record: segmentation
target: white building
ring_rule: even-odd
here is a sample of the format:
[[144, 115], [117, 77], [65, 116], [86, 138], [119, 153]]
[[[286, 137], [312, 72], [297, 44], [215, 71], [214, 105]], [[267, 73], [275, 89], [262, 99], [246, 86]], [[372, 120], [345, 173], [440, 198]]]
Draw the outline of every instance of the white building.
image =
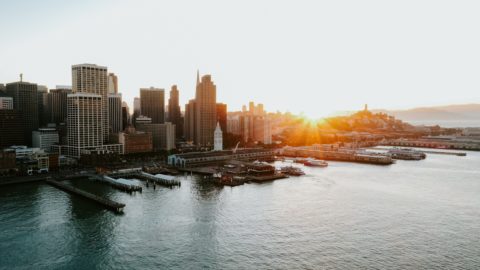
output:
[[100, 114], [99, 123], [102, 133], [103, 142], [107, 142], [109, 137], [108, 99], [108, 90], [107, 67], [89, 64], [72, 65], [72, 89], [73, 93], [86, 93], [100, 95], [100, 106], [101, 112]]
[[0, 110], [13, 110], [13, 98], [11, 97], [4, 97], [0, 96]]
[[32, 144], [34, 148], [39, 148], [45, 151], [50, 152], [51, 148], [51, 146], [59, 143], [59, 135], [56, 129], [54, 128], [41, 128], [37, 131], [33, 131], [32, 134]]
[[223, 133], [220, 126], [219, 122], [217, 122], [217, 124], [216, 128], [214, 132], [214, 151], [222, 151], [223, 149]]
[[97, 94], [76, 92], [78, 93], [68, 95], [67, 100], [67, 138], [68, 146], [59, 149], [59, 154], [79, 158], [81, 154], [88, 154], [95, 153], [99, 154], [104, 153], [116, 153], [123, 154], [123, 146], [120, 144], [103, 145], [103, 131], [102, 118], [103, 120], [102, 96]]

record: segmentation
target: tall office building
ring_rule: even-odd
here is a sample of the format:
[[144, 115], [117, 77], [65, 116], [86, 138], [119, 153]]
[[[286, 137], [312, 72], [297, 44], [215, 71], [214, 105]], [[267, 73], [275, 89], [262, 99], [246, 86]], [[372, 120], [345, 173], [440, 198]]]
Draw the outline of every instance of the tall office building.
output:
[[48, 122], [57, 124], [57, 125], [61, 123], [65, 123], [67, 116], [67, 95], [72, 93], [71, 86], [56, 86], [56, 89], [50, 89], [48, 96]]
[[216, 125], [217, 120], [216, 115], [216, 86], [212, 80], [210, 75], [204, 75], [199, 82], [199, 75], [197, 72], [197, 82], [195, 102], [196, 102], [195, 109], [195, 144], [202, 146], [213, 146], [214, 140], [214, 132]]
[[195, 140], [195, 125], [196, 121], [195, 116], [196, 108], [195, 104], [196, 104], [195, 100], [190, 100], [188, 104], [185, 105], [184, 129], [185, 140], [190, 142], [194, 142]]
[[176, 85], [173, 85], [170, 91], [168, 106], [168, 116], [169, 122], [170, 122], [175, 125], [176, 129], [176, 137], [180, 139], [183, 135], [183, 121], [180, 108], [179, 101], [179, 92]]
[[131, 120], [133, 126], [136, 126], [136, 120], [141, 114], [141, 105], [140, 98], [136, 97], [135, 97], [133, 101], [133, 114]]
[[32, 132], [38, 129], [39, 125], [38, 104], [37, 88], [37, 84], [25, 82], [21, 81], [7, 84], [6, 88], [7, 94], [13, 98], [13, 108], [18, 111], [22, 114], [22, 123], [24, 134], [24, 144], [31, 146], [32, 144]]
[[1, 93], [0, 95], [0, 110], [13, 110], [13, 98], [11, 97], [5, 96], [1, 96]]
[[38, 85], [37, 88], [37, 99], [38, 105], [39, 125], [41, 127], [45, 127], [48, 123], [48, 89], [47, 87], [42, 85]]
[[93, 149], [103, 145], [103, 132], [102, 121], [103, 119], [102, 96], [94, 93], [77, 92], [73, 94], [68, 94], [67, 105], [68, 109], [67, 118], [67, 137], [69, 149], [68, 155], [76, 157], [80, 157], [84, 150]]
[[223, 103], [217, 103], [216, 106], [216, 114], [217, 120], [216, 120], [220, 125], [222, 131], [225, 132], [227, 131], [227, 105]]
[[134, 114], [137, 113], [139, 114], [137, 115], [140, 115], [141, 109], [141, 105], [140, 98], [136, 97], [135, 96], [133, 104]]
[[108, 134], [109, 127], [108, 120], [108, 92], [107, 67], [90, 64], [82, 64], [78, 65], [72, 65], [72, 87], [73, 93], [87, 93], [96, 94], [101, 96], [101, 113], [102, 111], [100, 122], [102, 133], [103, 140], [104, 142], [108, 141], [109, 133]]
[[253, 102], [249, 102], [249, 111], [244, 110], [241, 114], [239, 118], [240, 134], [242, 135], [244, 142], [251, 141], [261, 142], [265, 144], [272, 144], [271, 125], [270, 120], [264, 111], [263, 104], [258, 104], [256, 107]]
[[151, 88], [144, 88], [140, 89], [140, 99], [141, 107], [140, 105], [141, 115], [146, 116], [152, 118], [152, 123], [165, 123], [165, 94], [164, 89], [149, 87]]
[[108, 76], [108, 93], [111, 94], [117, 94], [118, 92], [118, 77], [113, 73], [109, 73]]
[[127, 128], [129, 126], [130, 122], [130, 117], [129, 108], [127, 103], [123, 101], [122, 104], [122, 126], [123, 130]]
[[109, 103], [109, 126], [110, 124], [109, 130], [111, 134], [115, 134], [120, 132], [123, 130], [122, 105], [122, 95], [120, 94], [110, 94], [108, 95]]
[[21, 145], [25, 144], [25, 140], [24, 136], [25, 136], [23, 121], [23, 116], [21, 112], [17, 110], [9, 109], [0, 109], [0, 149], [1, 149], [15, 145]]
[[169, 150], [175, 149], [175, 127], [172, 123], [168, 122], [162, 124], [146, 123], [144, 124], [137, 122], [137, 130], [152, 133], [153, 149], [154, 151]]

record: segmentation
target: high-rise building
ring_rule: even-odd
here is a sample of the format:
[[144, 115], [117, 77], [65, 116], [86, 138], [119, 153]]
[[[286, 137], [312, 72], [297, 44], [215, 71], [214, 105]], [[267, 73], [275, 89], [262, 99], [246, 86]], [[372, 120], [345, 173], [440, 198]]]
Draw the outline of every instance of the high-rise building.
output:
[[133, 110], [132, 121], [131, 121], [134, 126], [136, 125], [136, 118], [140, 116], [141, 114], [141, 105], [140, 98], [136, 97], [135, 97], [133, 101]]
[[47, 87], [42, 85], [38, 85], [37, 88], [37, 99], [38, 105], [39, 125], [41, 127], [45, 127], [48, 123], [48, 89]]
[[180, 108], [179, 101], [179, 92], [176, 85], [173, 85], [171, 88], [169, 97], [168, 108], [168, 116], [169, 122], [170, 122], [176, 126], [176, 137], [180, 139], [183, 135], [183, 121]]
[[123, 101], [122, 104], [122, 128], [124, 129], [128, 127], [130, 123], [130, 117], [129, 108], [127, 103]]
[[17, 110], [8, 109], [0, 110], [0, 149], [1, 149], [15, 145], [21, 145], [25, 144], [25, 133], [23, 129], [24, 127], [23, 121], [23, 117], [21, 112]]
[[110, 133], [111, 133], [115, 134], [120, 132], [123, 130], [122, 105], [122, 98], [121, 94], [110, 94], [108, 95], [109, 103], [109, 125], [110, 125], [109, 129]]
[[113, 73], [109, 73], [108, 76], [108, 93], [111, 94], [117, 94], [118, 92], [118, 77]]
[[0, 110], [13, 110], [13, 99], [12, 97], [4, 96], [0, 96]]
[[240, 121], [240, 116], [238, 115], [228, 115], [227, 118], [227, 133], [231, 133], [234, 134], [239, 135], [241, 134]]
[[162, 124], [137, 124], [137, 129], [140, 131], [148, 132], [152, 134], [153, 147], [154, 151], [169, 150], [175, 149], [175, 125], [169, 122]]
[[54, 123], [58, 125], [60, 123], [65, 123], [67, 116], [67, 95], [72, 93], [71, 86], [56, 86], [56, 89], [50, 89], [48, 96], [48, 116], [49, 114], [48, 121], [50, 123]]
[[90, 64], [81, 64], [72, 66], [72, 87], [73, 93], [87, 93], [96, 94], [101, 96], [101, 113], [102, 111], [100, 122], [102, 133], [103, 141], [106, 142], [109, 137], [108, 129], [109, 131], [108, 116], [108, 91], [107, 87], [108, 83], [107, 76], [107, 67]]
[[249, 104], [249, 113], [252, 115], [256, 114], [255, 113], [255, 107], [254, 102], [250, 101]]
[[223, 149], [223, 135], [220, 124], [217, 121], [217, 125], [216, 128], [214, 132], [214, 151], [222, 151]]
[[5, 92], [6, 92], [6, 88], [4, 84], [0, 84], [0, 93]]
[[245, 142], [249, 141], [260, 142], [266, 144], [272, 144], [272, 139], [271, 124], [270, 120], [267, 116], [263, 108], [263, 104], [258, 104], [256, 107], [253, 102], [249, 102], [249, 111], [243, 111], [239, 118], [240, 133], [242, 136]]
[[227, 131], [227, 105], [223, 103], [217, 103], [216, 106], [216, 113], [217, 121], [220, 125], [222, 131], [225, 132]]
[[196, 102], [195, 109], [195, 144], [202, 146], [213, 146], [214, 140], [214, 132], [216, 125], [217, 120], [216, 115], [216, 86], [212, 80], [210, 75], [204, 75], [200, 81], [199, 81], [197, 72], [197, 83], [195, 100]]
[[97, 94], [81, 92], [78, 92], [73, 94], [69, 94], [67, 104], [68, 108], [67, 119], [67, 137], [69, 148], [69, 156], [80, 157], [84, 150], [95, 149], [103, 145], [103, 141], [102, 118], [103, 114], [102, 101], [102, 96]]
[[135, 96], [133, 104], [134, 114], [137, 113], [138, 113], [139, 116], [141, 112], [141, 105], [140, 98], [136, 97]]
[[144, 88], [140, 89], [141, 115], [146, 116], [152, 118], [152, 123], [165, 123], [165, 97], [164, 99], [165, 94], [164, 89], [149, 87], [151, 88]]
[[54, 128], [40, 128], [39, 130], [35, 131], [32, 132], [32, 146], [35, 148], [39, 148], [47, 152], [50, 152], [50, 148], [51, 146], [59, 143], [59, 136], [58, 131]]
[[190, 100], [188, 104], [185, 105], [184, 129], [185, 139], [186, 141], [193, 142], [195, 141], [195, 131], [196, 133], [195, 126], [196, 121], [195, 116], [196, 108], [195, 104], [196, 104], [195, 100]]
[[38, 129], [39, 125], [38, 104], [37, 88], [37, 84], [25, 82], [21, 81], [7, 84], [6, 88], [7, 94], [13, 98], [13, 108], [16, 110], [21, 112], [22, 116], [22, 122], [24, 134], [24, 144], [30, 146], [32, 142], [32, 132]]

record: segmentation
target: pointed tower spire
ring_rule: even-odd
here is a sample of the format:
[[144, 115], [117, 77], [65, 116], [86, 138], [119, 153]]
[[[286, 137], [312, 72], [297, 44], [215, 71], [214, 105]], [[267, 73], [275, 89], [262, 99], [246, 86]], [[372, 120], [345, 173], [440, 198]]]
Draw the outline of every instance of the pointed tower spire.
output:
[[197, 85], [201, 84], [200, 83], [199, 71], [197, 68]]

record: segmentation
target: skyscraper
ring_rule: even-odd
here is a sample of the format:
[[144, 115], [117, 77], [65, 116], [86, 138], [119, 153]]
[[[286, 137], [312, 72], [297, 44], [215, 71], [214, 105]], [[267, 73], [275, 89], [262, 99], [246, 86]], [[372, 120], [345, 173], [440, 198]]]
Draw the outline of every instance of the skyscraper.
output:
[[106, 142], [108, 139], [109, 134], [108, 131], [109, 127], [108, 120], [108, 91], [107, 87], [108, 83], [107, 76], [107, 67], [90, 64], [81, 64], [72, 66], [72, 89], [74, 94], [79, 92], [96, 94], [101, 96], [101, 111], [102, 113], [100, 121], [102, 132], [103, 141]]
[[165, 123], [165, 100], [164, 95], [165, 97], [164, 89], [149, 87], [151, 88], [144, 88], [140, 89], [140, 93], [141, 113], [143, 116], [147, 116], [152, 118], [152, 123]]
[[129, 108], [127, 103], [123, 101], [122, 104], [122, 128], [124, 129], [128, 127], [130, 123], [130, 117]]
[[56, 89], [50, 89], [48, 96], [48, 122], [57, 124], [61, 123], [65, 123], [67, 116], [67, 95], [72, 93], [71, 86], [56, 86]]
[[227, 105], [223, 103], [217, 103], [216, 106], [216, 113], [217, 121], [220, 125], [222, 131], [225, 132], [227, 131]]
[[13, 98], [13, 108], [18, 111], [22, 114], [22, 123], [24, 134], [24, 144], [31, 146], [32, 142], [32, 132], [38, 129], [39, 125], [38, 107], [37, 84], [25, 82], [21, 81], [7, 84], [6, 88], [7, 90], [7, 94]]
[[196, 110], [196, 103], [194, 99], [191, 99], [188, 104], [185, 105], [184, 129], [185, 139], [186, 141], [193, 142], [195, 141], [195, 131], [196, 133], [195, 126], [196, 120], [195, 116]]
[[46, 126], [48, 123], [48, 89], [47, 87], [42, 85], [38, 85], [37, 88], [37, 96], [38, 108], [39, 126], [42, 127]]
[[169, 122], [170, 122], [175, 125], [176, 129], [176, 137], [179, 138], [183, 136], [183, 124], [180, 107], [179, 104], [179, 92], [176, 85], [173, 85], [170, 91], [168, 106], [168, 108]]
[[23, 129], [24, 128], [23, 121], [23, 116], [21, 112], [17, 110], [9, 109], [0, 109], [0, 149], [2, 149], [14, 145], [20, 145], [25, 144], [25, 133]]
[[214, 140], [214, 132], [216, 125], [216, 86], [213, 82], [210, 75], [204, 75], [200, 81], [199, 81], [197, 72], [197, 82], [195, 102], [196, 102], [195, 109], [195, 144], [202, 146], [213, 146]]
[[68, 109], [67, 118], [67, 137], [69, 149], [68, 155], [78, 157], [86, 150], [91, 149], [95, 149], [103, 145], [103, 126], [102, 128], [103, 119], [102, 96], [97, 94], [81, 92], [68, 95], [67, 104]]
[[122, 95], [120, 94], [110, 94], [108, 95], [109, 103], [109, 129], [110, 133], [114, 133], [113, 134], [121, 132], [123, 130], [122, 113]]
[[108, 93], [111, 94], [117, 94], [118, 92], [118, 77], [113, 73], [109, 73], [108, 76]]

